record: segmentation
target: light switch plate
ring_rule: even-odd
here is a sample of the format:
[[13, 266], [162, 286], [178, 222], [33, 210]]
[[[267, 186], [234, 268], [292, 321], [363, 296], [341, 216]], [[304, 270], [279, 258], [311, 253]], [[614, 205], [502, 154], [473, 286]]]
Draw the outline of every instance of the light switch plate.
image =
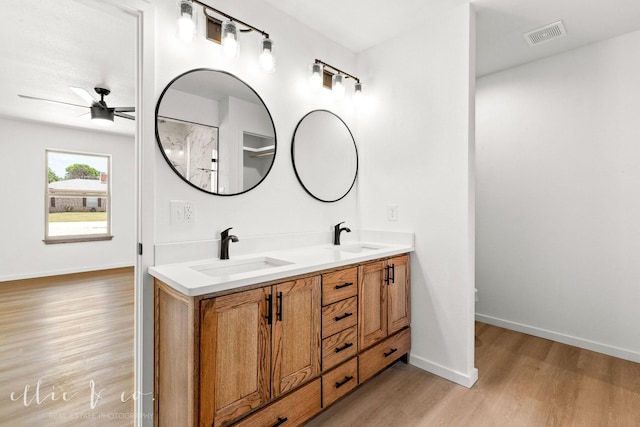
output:
[[394, 204], [391, 204], [387, 206], [387, 220], [390, 221], [394, 222], [398, 221], [398, 206]]

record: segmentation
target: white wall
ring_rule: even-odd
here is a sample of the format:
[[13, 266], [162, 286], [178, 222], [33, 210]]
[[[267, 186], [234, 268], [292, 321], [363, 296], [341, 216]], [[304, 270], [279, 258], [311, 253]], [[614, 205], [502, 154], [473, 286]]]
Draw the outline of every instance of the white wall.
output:
[[[216, 239], [224, 228], [231, 227], [242, 243], [243, 236], [267, 235], [331, 230], [332, 225], [345, 220], [349, 226], [357, 228], [357, 191], [356, 187], [344, 200], [329, 204], [319, 202], [308, 195], [297, 181], [292, 165], [290, 151], [292, 134], [298, 121], [311, 109], [326, 108], [341, 116], [350, 127], [355, 131], [355, 112], [347, 103], [335, 101], [325, 91], [313, 94], [308, 85], [308, 67], [317, 57], [355, 73], [356, 55], [301, 24], [297, 21], [259, 0], [248, 0], [240, 2], [230, 2], [221, 9], [228, 13], [267, 31], [274, 42], [274, 51], [277, 61], [277, 71], [271, 75], [260, 70], [257, 59], [260, 35], [255, 33], [240, 34], [241, 56], [234, 60], [224, 60], [218, 45], [204, 39], [202, 34], [191, 44], [183, 44], [175, 37], [176, 2], [156, 2], [156, 100], [169, 81], [179, 74], [194, 68], [207, 67], [229, 71], [253, 87], [265, 102], [275, 122], [277, 141], [277, 149], [274, 166], [266, 179], [254, 189], [242, 195], [227, 197], [205, 194], [185, 184], [167, 165], [157, 149], [155, 156], [156, 167], [155, 178], [155, 243]], [[195, 209], [195, 225], [170, 225], [170, 200], [187, 200], [193, 202]], [[149, 139], [146, 144], [156, 144]]]
[[[2, 235], [0, 242], [0, 281], [134, 265], [136, 252], [135, 215], [135, 194], [131, 187], [134, 177], [134, 138], [15, 120], [0, 117], [4, 155], [0, 156], [0, 169], [4, 178], [0, 189], [0, 198], [2, 205], [0, 216]], [[112, 241], [105, 241], [44, 245], [45, 203], [45, 182], [46, 176], [45, 149], [55, 149], [107, 154], [112, 154]]]
[[[457, 8], [396, 39], [369, 50], [359, 57], [358, 72], [366, 86], [367, 105], [358, 116], [357, 139], [361, 141], [361, 169], [360, 182], [362, 227], [367, 228], [415, 232], [415, 252], [412, 257], [411, 271], [412, 289], [412, 342], [411, 363], [470, 387], [477, 378], [474, 362], [473, 292], [474, 288], [473, 145], [474, 24], [475, 16], [469, 5]], [[398, 222], [387, 222], [387, 204], [398, 205]]]
[[640, 285], [640, 125], [640, 55], [640, 31], [593, 45], [481, 78], [477, 85], [477, 285], [479, 290], [478, 319], [640, 362]]

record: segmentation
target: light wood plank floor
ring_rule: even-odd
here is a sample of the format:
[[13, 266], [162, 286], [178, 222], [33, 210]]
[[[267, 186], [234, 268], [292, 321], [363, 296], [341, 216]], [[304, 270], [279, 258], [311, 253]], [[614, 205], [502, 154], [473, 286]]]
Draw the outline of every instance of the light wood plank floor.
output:
[[540, 426], [611, 427], [640, 427], [640, 364], [635, 363], [489, 325], [476, 323], [476, 366], [479, 370], [479, 380], [472, 389], [467, 389], [408, 365], [397, 363], [307, 424], [307, 427], [328, 426], [352, 427], [357, 426], [375, 427], [450, 426], [483, 426], [536, 427]]
[[133, 400], [127, 398], [133, 393], [134, 320], [134, 268], [123, 268], [110, 270], [0, 283], [0, 426], [14, 427], [67, 426], [133, 426]]

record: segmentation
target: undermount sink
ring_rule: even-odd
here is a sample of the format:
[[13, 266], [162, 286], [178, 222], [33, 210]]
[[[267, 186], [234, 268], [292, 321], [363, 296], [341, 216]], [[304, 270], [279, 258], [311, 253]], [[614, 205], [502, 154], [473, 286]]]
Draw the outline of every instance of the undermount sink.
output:
[[332, 250], [341, 252], [358, 253], [366, 252], [385, 248], [384, 246], [368, 244], [350, 244], [348, 245], [341, 245], [330, 248]]
[[258, 257], [258, 258], [231, 260], [222, 260], [200, 265], [192, 266], [190, 268], [207, 275], [216, 277], [221, 276], [227, 276], [235, 274], [246, 273], [278, 267], [292, 264], [291, 262], [269, 257]]

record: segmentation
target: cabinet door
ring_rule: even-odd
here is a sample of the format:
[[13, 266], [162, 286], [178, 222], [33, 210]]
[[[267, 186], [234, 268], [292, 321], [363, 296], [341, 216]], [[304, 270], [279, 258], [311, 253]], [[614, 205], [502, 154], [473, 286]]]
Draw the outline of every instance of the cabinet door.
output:
[[370, 346], [387, 336], [387, 316], [386, 285], [385, 280], [387, 271], [385, 261], [377, 261], [360, 266], [358, 275], [359, 287], [359, 314], [358, 318], [359, 334], [359, 345], [361, 350]]
[[219, 426], [235, 419], [270, 400], [270, 361], [271, 331], [267, 321], [269, 287], [266, 287], [201, 301], [200, 356], [200, 426]]
[[410, 281], [409, 276], [410, 268], [408, 256], [402, 256], [388, 260], [390, 279], [387, 288], [388, 320], [388, 336], [410, 324]]
[[272, 394], [274, 398], [319, 375], [320, 371], [320, 277], [316, 276], [283, 283], [273, 286], [274, 321], [273, 328], [272, 369]]

